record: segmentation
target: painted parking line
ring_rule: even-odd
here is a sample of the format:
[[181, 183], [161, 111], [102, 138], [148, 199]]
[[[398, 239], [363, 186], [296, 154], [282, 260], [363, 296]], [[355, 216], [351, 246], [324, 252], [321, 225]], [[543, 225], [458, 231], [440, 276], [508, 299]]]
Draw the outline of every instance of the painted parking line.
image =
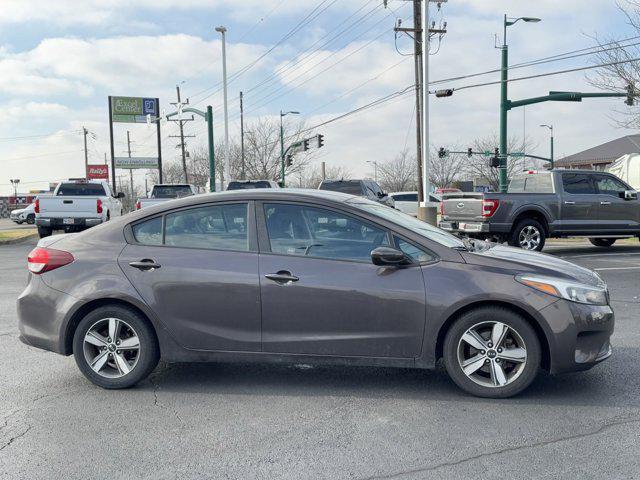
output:
[[561, 258], [577, 258], [598, 257], [621, 256], [634, 255], [640, 255], [640, 252], [627, 252], [625, 253], [622, 252], [618, 253], [610, 253], [592, 254], [576, 255], [564, 256]]
[[616, 270], [631, 270], [640, 269], [640, 266], [631, 266], [627, 267], [606, 267], [598, 268], [592, 269], [596, 271]]

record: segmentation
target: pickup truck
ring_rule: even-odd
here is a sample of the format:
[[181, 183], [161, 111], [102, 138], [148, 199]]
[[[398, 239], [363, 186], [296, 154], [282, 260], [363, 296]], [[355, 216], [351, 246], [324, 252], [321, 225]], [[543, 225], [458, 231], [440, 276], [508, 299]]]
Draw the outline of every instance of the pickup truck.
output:
[[593, 246], [609, 247], [619, 238], [640, 236], [640, 205], [637, 192], [624, 182], [610, 173], [584, 170], [554, 170], [550, 171], [529, 171], [513, 176], [506, 193], [445, 193], [441, 207], [440, 228], [454, 233], [482, 239], [508, 243], [519, 248], [539, 251], [543, 249], [546, 238], [553, 238], [576, 236], [588, 237]]
[[114, 195], [108, 182], [101, 180], [72, 179], [58, 184], [52, 195], [40, 195], [36, 200], [34, 206], [35, 220], [40, 238], [50, 236], [54, 230], [63, 230], [67, 232], [77, 232], [104, 222], [122, 214], [122, 205], [119, 199], [125, 197], [122, 192]]
[[190, 184], [155, 184], [152, 188], [147, 197], [138, 199], [135, 206], [136, 210], [138, 210], [165, 202], [174, 199], [197, 194], [197, 190], [195, 186]]

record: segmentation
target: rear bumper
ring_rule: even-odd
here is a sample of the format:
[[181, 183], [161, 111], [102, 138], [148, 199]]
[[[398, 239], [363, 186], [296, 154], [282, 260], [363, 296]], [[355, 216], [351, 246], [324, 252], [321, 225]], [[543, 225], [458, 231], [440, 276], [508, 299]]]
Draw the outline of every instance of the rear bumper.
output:
[[[98, 225], [102, 223], [102, 218], [72, 218], [68, 219], [62, 218], [36, 218], [36, 225], [38, 226], [49, 227], [55, 229], [62, 229], [66, 227], [74, 227], [87, 228]], [[73, 223], [65, 223], [65, 220], [73, 220]]]
[[39, 275], [30, 274], [27, 286], [17, 300], [18, 325], [20, 333], [20, 340], [27, 345], [63, 354], [65, 349], [63, 344], [65, 319], [67, 314], [77, 302], [76, 298], [48, 287]]
[[611, 356], [612, 350], [610, 339], [614, 329], [615, 320], [613, 311], [610, 306], [599, 306], [580, 304], [564, 300], [560, 300], [539, 311], [554, 331], [552, 338], [549, 339], [549, 347], [551, 360], [550, 373], [561, 373], [585, 370], [589, 369]]
[[457, 232], [466, 233], [489, 233], [490, 231], [489, 224], [481, 222], [466, 222], [450, 221], [447, 220], [439, 222], [439, 226], [441, 229], [455, 233]]

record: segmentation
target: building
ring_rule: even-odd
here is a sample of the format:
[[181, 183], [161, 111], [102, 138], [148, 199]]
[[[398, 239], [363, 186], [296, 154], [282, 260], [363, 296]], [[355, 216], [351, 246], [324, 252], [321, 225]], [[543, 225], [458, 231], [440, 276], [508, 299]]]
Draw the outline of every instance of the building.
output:
[[602, 144], [588, 149], [562, 158], [555, 161], [554, 166], [557, 168], [603, 170], [614, 161], [624, 155], [634, 153], [640, 153], [640, 134], [635, 135], [628, 135]]

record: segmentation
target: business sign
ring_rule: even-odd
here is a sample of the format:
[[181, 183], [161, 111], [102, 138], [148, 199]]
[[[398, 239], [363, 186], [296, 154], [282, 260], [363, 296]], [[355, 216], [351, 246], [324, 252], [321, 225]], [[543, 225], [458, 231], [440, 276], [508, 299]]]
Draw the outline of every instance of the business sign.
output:
[[125, 169], [139, 169], [154, 168], [158, 168], [159, 162], [157, 157], [115, 157], [115, 167]]
[[158, 117], [158, 106], [155, 98], [131, 97], [111, 97], [112, 117], [112, 121], [122, 123], [147, 123], [147, 114], [154, 117]]
[[108, 180], [109, 176], [108, 169], [108, 165], [87, 165], [86, 172], [86, 178], [91, 179], [103, 179]]

